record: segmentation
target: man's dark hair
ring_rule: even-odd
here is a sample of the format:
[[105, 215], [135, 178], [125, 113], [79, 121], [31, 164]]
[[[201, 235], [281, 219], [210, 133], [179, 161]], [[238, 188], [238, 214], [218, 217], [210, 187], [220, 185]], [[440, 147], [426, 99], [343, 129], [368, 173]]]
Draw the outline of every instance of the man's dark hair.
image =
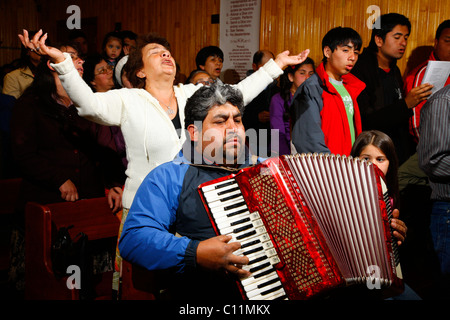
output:
[[275, 55], [272, 52], [268, 51], [262, 50], [258, 50], [260, 51], [255, 52], [253, 56], [253, 63], [256, 65], [260, 65], [262, 61], [263, 57], [264, 57], [266, 52], [269, 53], [273, 56]]
[[[354, 46], [355, 50], [360, 50], [362, 46], [362, 39], [358, 32], [351, 28], [345, 27], [337, 27], [328, 31], [326, 35], [322, 38], [322, 53], [325, 47], [329, 47], [333, 53], [338, 46], [343, 46], [352, 43]], [[327, 59], [324, 54], [323, 61], [326, 63]]]
[[244, 111], [244, 107], [243, 96], [241, 92], [230, 85], [221, 82], [217, 82], [209, 86], [204, 86], [199, 89], [187, 100], [185, 108], [185, 128], [192, 124], [199, 122], [203, 122], [212, 107], [223, 105], [228, 102], [238, 108], [242, 115]]
[[436, 38], [436, 40], [440, 38], [441, 34], [445, 29], [450, 28], [450, 20], [445, 20], [439, 25], [436, 31], [435, 40]]
[[216, 57], [220, 57], [223, 61], [224, 59], [224, 54], [222, 50], [219, 47], [215, 46], [208, 46], [203, 48], [197, 53], [196, 60], [196, 65], [198, 69], [200, 69], [200, 65], [205, 65], [207, 58], [211, 56]]
[[125, 30], [120, 32], [122, 37], [122, 39], [128, 38], [132, 40], [137, 40], [138, 35], [132, 31], [130, 30]]
[[[396, 13], [389, 13], [380, 16], [374, 23], [372, 31], [371, 38], [369, 45], [369, 48], [374, 49], [372, 50], [379, 51], [375, 42], [375, 36], [380, 37], [384, 41], [385, 41], [387, 33], [391, 32], [397, 25], [406, 26], [410, 33], [411, 29], [411, 24], [409, 20], [406, 16]], [[379, 26], [379, 28], [376, 27]]]

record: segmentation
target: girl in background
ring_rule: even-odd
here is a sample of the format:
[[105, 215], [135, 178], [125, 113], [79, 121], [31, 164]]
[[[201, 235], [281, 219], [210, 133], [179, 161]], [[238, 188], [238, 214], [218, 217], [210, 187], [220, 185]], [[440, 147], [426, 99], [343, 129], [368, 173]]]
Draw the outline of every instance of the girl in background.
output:
[[[398, 161], [394, 144], [390, 137], [385, 133], [375, 130], [361, 132], [354, 142], [350, 155], [355, 158], [363, 159], [371, 162], [379, 168], [383, 172], [391, 200], [391, 206], [393, 209], [393, 218], [390, 224], [394, 230], [393, 235], [397, 238], [399, 246], [403, 242], [406, 236], [406, 226], [404, 222], [398, 219], [399, 215], [399, 199], [398, 176]], [[405, 288], [403, 293], [397, 296], [391, 298], [388, 300], [422, 300], [405, 282]]]
[[102, 54], [105, 60], [110, 65], [115, 66], [120, 59], [122, 58], [123, 54], [123, 41], [119, 33], [115, 32], [111, 32], [106, 34], [103, 41], [102, 48], [103, 51]]
[[398, 171], [398, 162], [394, 144], [390, 137], [385, 133], [375, 130], [368, 131], [363, 131], [356, 139], [351, 151], [351, 157], [367, 160], [376, 165], [383, 172], [392, 202], [392, 208], [399, 208], [399, 202]]
[[315, 71], [314, 61], [310, 58], [307, 58], [303, 63], [286, 68], [280, 78], [280, 92], [274, 95], [271, 100], [270, 107], [270, 125], [271, 129], [279, 129], [279, 155], [291, 154], [290, 143], [290, 106], [294, 95], [298, 87], [312, 75]]

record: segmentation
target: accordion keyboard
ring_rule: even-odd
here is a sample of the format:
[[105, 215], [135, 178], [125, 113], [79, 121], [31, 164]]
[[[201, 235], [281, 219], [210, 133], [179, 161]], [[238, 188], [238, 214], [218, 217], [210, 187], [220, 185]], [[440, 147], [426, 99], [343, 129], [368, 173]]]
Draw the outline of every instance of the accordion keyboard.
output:
[[284, 299], [287, 297], [278, 275], [273, 266], [280, 262], [280, 260], [263, 223], [257, 212], [250, 212], [245, 202], [237, 183], [234, 179], [230, 179], [215, 184], [203, 187], [202, 191], [216, 224], [220, 234], [233, 236], [231, 241], [239, 241], [242, 247], [234, 253], [237, 255], [243, 255], [249, 257], [249, 264], [242, 267], [252, 273], [250, 277], [240, 281], [248, 300], [267, 300]]

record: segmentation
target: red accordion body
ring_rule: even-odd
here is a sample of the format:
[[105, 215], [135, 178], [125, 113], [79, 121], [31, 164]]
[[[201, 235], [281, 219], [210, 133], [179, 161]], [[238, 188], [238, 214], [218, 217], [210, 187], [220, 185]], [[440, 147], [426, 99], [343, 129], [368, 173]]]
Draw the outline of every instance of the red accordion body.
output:
[[[242, 249], [241, 254], [248, 255], [251, 264], [259, 267], [247, 266], [255, 278], [239, 282], [244, 299], [268, 300], [275, 299], [310, 299], [333, 289], [353, 284], [365, 284], [380, 289], [399, 289], [394, 291], [401, 292], [403, 285], [397, 250], [390, 225], [391, 211], [381, 171], [374, 164], [356, 159], [332, 155], [302, 154], [269, 159], [258, 165], [243, 169], [239, 172], [201, 185], [199, 191], [217, 234], [232, 234], [235, 242], [248, 243], [249, 249]], [[242, 209], [234, 214], [232, 209], [237, 207]], [[227, 190], [218, 192], [225, 185]]]

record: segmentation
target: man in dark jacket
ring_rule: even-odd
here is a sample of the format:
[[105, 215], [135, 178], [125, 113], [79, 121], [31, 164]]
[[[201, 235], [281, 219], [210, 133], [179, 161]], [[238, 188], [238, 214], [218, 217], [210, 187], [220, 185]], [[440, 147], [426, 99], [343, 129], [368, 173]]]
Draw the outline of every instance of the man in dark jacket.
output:
[[431, 85], [422, 85], [412, 90], [404, 97], [403, 90], [403, 83], [401, 74], [396, 61], [402, 58], [406, 49], [407, 43], [411, 28], [411, 24], [407, 17], [393, 12], [382, 16], [375, 22], [369, 46], [364, 49], [352, 71], [353, 74], [366, 84], [366, 88], [357, 99], [360, 110], [363, 130], [379, 130], [389, 135], [395, 145], [400, 165], [415, 151], [411, 140], [408, 135], [408, 120], [412, 113], [411, 109], [421, 101], [427, 98], [431, 92]]
[[[235, 280], [249, 276], [250, 255], [234, 252], [242, 246], [238, 241], [231, 241], [231, 235], [216, 235], [197, 188], [201, 184], [224, 177], [257, 163], [263, 160], [249, 154], [245, 145], [245, 134], [242, 118], [243, 105], [241, 94], [230, 86], [217, 83], [212, 86], [199, 89], [187, 102], [185, 112], [185, 124], [190, 138], [177, 158], [152, 170], [142, 183], [136, 194], [125, 223], [119, 245], [119, 249], [123, 258], [131, 263], [140, 265], [150, 270], [163, 270], [171, 275], [162, 281], [170, 287], [170, 297], [174, 299], [209, 300], [233, 300], [242, 298]], [[405, 230], [397, 229], [400, 233], [403, 239]], [[270, 292], [274, 295], [279, 293]]]
[[[243, 104], [242, 95], [230, 86], [217, 83], [212, 86], [199, 89], [187, 102], [185, 113], [185, 122], [189, 138], [175, 160], [155, 168], [145, 179], [138, 190], [125, 223], [119, 246], [123, 258], [151, 270], [164, 269], [175, 271], [175, 275], [170, 277], [176, 289], [171, 291], [171, 298], [210, 299], [236, 299], [241, 297], [236, 284], [237, 277], [250, 275], [241, 266], [248, 263], [248, 257], [234, 255], [234, 251], [240, 248], [240, 244], [236, 242], [228, 243], [232, 237], [226, 235], [216, 236], [197, 190], [200, 184], [231, 174], [234, 170], [238, 170], [250, 165], [250, 157], [245, 146], [245, 130], [242, 122]], [[168, 231], [173, 229], [178, 236]]]

